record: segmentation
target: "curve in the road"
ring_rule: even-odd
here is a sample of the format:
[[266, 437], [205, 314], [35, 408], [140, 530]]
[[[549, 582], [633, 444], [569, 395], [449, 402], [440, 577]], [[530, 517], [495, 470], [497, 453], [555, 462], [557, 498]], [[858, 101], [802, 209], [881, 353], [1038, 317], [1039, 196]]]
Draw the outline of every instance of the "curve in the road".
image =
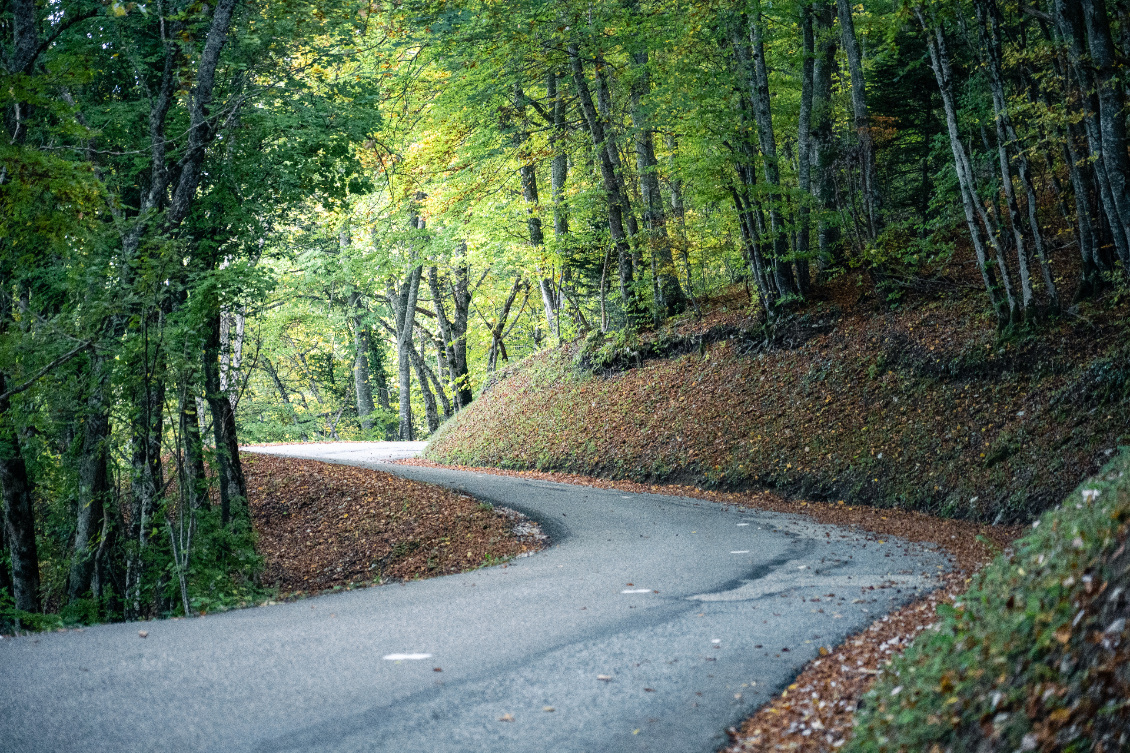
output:
[[855, 533], [793, 516], [730, 508], [703, 501], [565, 485], [511, 477], [381, 463], [400, 445], [350, 443], [263, 448], [258, 451], [356, 464], [448, 486], [519, 510], [541, 522], [554, 546], [505, 565], [424, 581], [360, 590], [194, 619], [149, 622], [142, 640], [136, 624], [103, 625], [80, 631], [0, 640], [0, 747], [13, 751], [515, 751], [714, 751], [726, 740], [723, 731], [766, 701], [824, 646], [834, 645], [887, 610], [930, 587], [945, 560], [928, 548], [864, 539]]

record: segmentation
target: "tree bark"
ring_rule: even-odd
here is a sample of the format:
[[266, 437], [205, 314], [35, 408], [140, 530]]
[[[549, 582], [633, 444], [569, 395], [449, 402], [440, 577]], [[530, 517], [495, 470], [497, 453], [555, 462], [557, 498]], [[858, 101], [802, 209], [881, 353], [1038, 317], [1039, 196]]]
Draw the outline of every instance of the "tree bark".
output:
[[753, 13], [747, 22], [750, 47], [751, 64], [749, 71], [749, 84], [763, 164], [764, 177], [772, 192], [769, 202], [769, 235], [773, 250], [770, 266], [778, 293], [782, 298], [797, 292], [794, 278], [788, 262], [788, 239], [780, 207], [782, 198], [779, 166], [774, 127], [772, 121], [767, 67], [764, 54], [761, 25], [760, 0], [755, 0], [751, 6]]
[[553, 279], [544, 277], [545, 259], [541, 257], [544, 246], [544, 234], [541, 220], [538, 214], [540, 203], [537, 181], [536, 165], [523, 152], [528, 135], [525, 126], [525, 104], [526, 96], [519, 85], [515, 83], [514, 102], [515, 111], [519, 113], [521, 126], [515, 131], [514, 147], [518, 155], [520, 180], [526, 208], [526, 219], [529, 242], [537, 258], [538, 281], [548, 333], [554, 333], [558, 310]]
[[203, 361], [203, 371], [205, 379], [205, 398], [209, 406], [213, 421], [213, 432], [220, 494], [222, 526], [227, 527], [236, 516], [243, 518], [248, 514], [246, 503], [247, 495], [246, 484], [239, 455], [239, 447], [234, 410], [228, 397], [221, 389], [219, 367], [221, 345], [220, 336], [220, 313], [218, 308], [212, 316], [210, 331], [205, 347]]
[[1021, 285], [1020, 312], [1025, 316], [1033, 303], [1033, 292], [1030, 276], [1030, 267], [1019, 207], [1014, 190], [1014, 177], [1008, 150], [1010, 123], [1004, 89], [1000, 57], [1001, 53], [993, 7], [989, 7], [990, 0], [977, 0], [974, 4], [988, 70], [991, 96], [993, 105], [998, 165], [1009, 225], [1016, 253]]
[[487, 374], [493, 374], [497, 367], [497, 360], [500, 356], [504, 361], [508, 360], [504, 342], [507, 321], [517, 295], [523, 286], [523, 279], [520, 273], [515, 279], [505, 301], [490, 328], [492, 342], [488, 353]]
[[914, 9], [923, 30], [931, 63], [939, 89], [945, 114], [948, 134], [963, 202], [963, 207], [977, 262], [993, 310], [997, 318], [998, 327], [1002, 328], [1009, 323], [1011, 313], [1001, 298], [987, 255], [975, 214], [975, 205], [979, 202], [968, 169], [968, 160], [958, 131], [956, 111], [952, 88], [952, 74], [943, 32], [939, 24], [928, 23], [924, 12], [919, 5]]
[[1099, 88], [1091, 61], [1088, 57], [1086, 47], [1087, 36], [1081, 3], [1070, 0], [1054, 0], [1054, 18], [1057, 29], [1065, 44], [1069, 68], [1074, 74], [1083, 111], [1083, 122], [1091, 163], [1099, 189], [1100, 205], [1110, 226], [1117, 253], [1124, 263], [1124, 268], [1130, 269], [1126, 262], [1130, 257], [1130, 217], [1120, 212], [1111, 182], [1110, 172], [1105, 153], [1102, 133], [1101, 116], [1102, 107], [1097, 92]]
[[813, 71], [812, 127], [813, 131], [812, 158], [816, 180], [812, 192], [821, 211], [817, 223], [819, 259], [823, 269], [838, 255], [839, 236], [838, 225], [829, 220], [836, 208], [833, 168], [836, 157], [832, 107], [833, 72], [836, 66], [835, 59], [837, 43], [833, 28], [835, 13], [832, 3], [825, 0], [819, 0], [814, 13], [814, 35], [815, 55]]
[[1113, 232], [1122, 231], [1125, 242], [1118, 246], [1125, 274], [1130, 275], [1130, 158], [1127, 151], [1127, 133], [1124, 91], [1118, 79], [1117, 56], [1111, 34], [1105, 0], [1081, 0], [1098, 101], [1103, 164], [1106, 170], [1116, 216], [1111, 223]]
[[[413, 367], [416, 372], [417, 379], [425, 406], [425, 416], [429, 434], [433, 433], [438, 429], [440, 422], [435, 397], [432, 391], [425, 364], [413, 341], [409, 341], [409, 349], [408, 353]], [[413, 320], [412, 327], [416, 328]]]
[[874, 241], [883, 230], [884, 224], [881, 193], [879, 187], [876, 157], [868, 109], [860, 45], [855, 33], [851, 0], [836, 0], [837, 13], [841, 31], [842, 45], [847, 57], [851, 83], [851, 95], [854, 125], [858, 136], [861, 152], [861, 168], [864, 198], [868, 219], [867, 227], [869, 240]]
[[77, 465], [78, 489], [76, 504], [74, 546], [68, 580], [68, 599], [73, 602], [91, 591], [99, 536], [102, 530], [106, 504], [111, 494], [108, 444], [110, 436], [110, 416], [102, 398], [107, 386], [100, 375], [101, 366], [100, 359], [92, 357], [91, 376], [91, 392], [86, 402], [86, 410], [82, 423], [82, 443]]
[[596, 152], [605, 193], [610, 237], [617, 254], [619, 271], [621, 296], [623, 300], [629, 328], [634, 328], [642, 322], [642, 311], [635, 292], [630, 246], [624, 229], [624, 209], [613, 162], [609, 156], [609, 147], [603, 125], [594, 105], [577, 45], [572, 43], [568, 49], [575, 90]]
[[649, 230], [648, 240], [656, 270], [656, 282], [658, 293], [657, 307], [664, 317], [677, 315], [685, 309], [686, 299], [678, 280], [666, 226], [666, 219], [659, 185], [658, 166], [654, 145], [654, 131], [643, 107], [643, 100], [650, 92], [649, 62], [648, 51], [633, 52], [632, 58], [636, 73], [631, 89], [632, 111], [631, 115], [635, 134], [635, 145], [645, 227]]
[[[429, 270], [429, 283], [446, 351], [446, 356], [453, 386], [456, 409], [460, 410], [470, 405], [473, 395], [469, 382], [466, 335], [472, 294], [470, 290], [468, 277], [469, 271], [465, 264], [458, 262], [453, 272], [454, 279], [450, 284], [453, 302], [453, 316], [449, 320], [446, 311], [439, 278], [435, 266]], [[466, 252], [465, 243], [461, 248]]]
[[[32, 488], [16, 430], [0, 423], [0, 491], [3, 495], [3, 507], [5, 534], [11, 562], [12, 595], [17, 609], [27, 612], [41, 612], [39, 564], [36, 539]], [[6, 418], [10, 407], [6, 399], [0, 402], [0, 418]], [[6, 376], [0, 371], [0, 395], [7, 390]]]
[[354, 386], [356, 406], [359, 420], [362, 429], [366, 434], [372, 430], [372, 421], [370, 416], [375, 410], [370, 379], [368, 360], [370, 349], [370, 332], [363, 318], [360, 292], [353, 292], [350, 298], [350, 308], [353, 313], [352, 317], [354, 340]]
[[802, 295], [808, 295], [810, 286], [809, 264], [810, 250], [810, 206], [808, 197], [811, 192], [811, 152], [812, 133], [811, 120], [814, 95], [815, 46], [812, 9], [808, 0], [804, 0], [800, 6], [800, 22], [802, 41], [801, 98], [798, 119], [798, 139], [797, 143], [798, 185], [799, 191], [797, 216], [798, 220], [796, 258], [797, 282]]

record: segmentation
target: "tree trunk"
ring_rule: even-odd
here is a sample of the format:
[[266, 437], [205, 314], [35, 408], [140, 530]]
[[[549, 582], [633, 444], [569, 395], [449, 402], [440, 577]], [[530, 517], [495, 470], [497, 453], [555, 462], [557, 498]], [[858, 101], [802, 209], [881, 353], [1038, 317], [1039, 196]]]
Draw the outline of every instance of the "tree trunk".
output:
[[940, 25], [929, 24], [923, 11], [919, 5], [914, 9], [923, 30], [933, 71], [938, 85], [945, 114], [948, 134], [954, 161], [954, 165], [962, 195], [963, 207], [977, 262], [993, 310], [997, 317], [998, 327], [1003, 328], [1010, 321], [1010, 312], [1001, 298], [993, 272], [990, 266], [975, 214], [975, 205], [979, 202], [967, 168], [968, 162], [958, 129], [956, 111], [952, 89], [952, 74], [943, 32]]
[[208, 489], [209, 483], [206, 471], [203, 440], [201, 436], [197, 397], [191, 384], [185, 383], [182, 389], [183, 394], [180, 421], [180, 429], [184, 446], [184, 458], [186, 475], [190, 485], [188, 491], [191, 510], [196, 510], [208, 505]]
[[515, 111], [519, 113], [522, 126], [515, 131], [514, 140], [514, 147], [518, 155], [520, 180], [526, 208], [526, 219], [529, 242], [537, 257], [538, 280], [548, 332], [553, 333], [556, 329], [555, 325], [558, 314], [556, 298], [553, 294], [554, 284], [552, 278], [545, 278], [543, 271], [545, 260], [542, 256], [544, 245], [544, 234], [541, 220], [538, 214], [540, 201], [537, 183], [536, 165], [523, 152], [528, 135], [525, 128], [524, 118], [526, 97], [520, 86], [516, 84], [514, 96]]
[[133, 414], [130, 418], [131, 428], [131, 476], [130, 480], [131, 508], [129, 534], [131, 545], [127, 562], [126, 619], [136, 619], [144, 615], [142, 594], [148, 574], [146, 552], [155, 517], [160, 506], [164, 487], [163, 465], [161, 454], [163, 438], [165, 392], [164, 359], [159, 350], [151, 355], [148, 346], [142, 354], [140, 381], [131, 399]]
[[815, 185], [812, 192], [820, 210], [817, 227], [820, 265], [826, 268], [838, 254], [839, 236], [839, 226], [829, 219], [836, 207], [833, 171], [836, 155], [833, 127], [832, 98], [833, 76], [837, 43], [833, 27], [835, 11], [831, 2], [819, 0], [814, 15], [814, 35], [815, 53], [813, 76], [812, 126], [813, 130], [812, 161], [816, 175]]
[[811, 123], [815, 61], [815, 44], [811, 4], [806, 0], [800, 6], [802, 46], [801, 98], [798, 122], [797, 158], [799, 190], [797, 218], [798, 222], [796, 252], [797, 282], [802, 295], [808, 295], [810, 286], [809, 264], [810, 250], [810, 205], [808, 197], [811, 192], [811, 152], [812, 132]]
[[409, 349], [408, 353], [413, 367], [416, 372], [417, 378], [425, 407], [425, 415], [429, 433], [433, 433], [438, 429], [440, 422], [436, 401], [429, 382], [426, 366], [413, 341], [409, 341]]
[[680, 313], [685, 309], [686, 299], [678, 280], [666, 226], [666, 220], [659, 186], [658, 165], [654, 145], [654, 131], [643, 108], [643, 99], [650, 93], [650, 81], [648, 69], [648, 55], [647, 50], [633, 53], [632, 57], [636, 73], [631, 89], [633, 127], [635, 131], [635, 145], [645, 225], [649, 232], [648, 240], [654, 265], [656, 269], [656, 284], [658, 292], [657, 307], [663, 316], [669, 317]]
[[1127, 134], [1124, 92], [1118, 79], [1117, 56], [1111, 35], [1105, 0], [1081, 0], [1097, 93], [1103, 164], [1106, 170], [1116, 217], [1111, 218], [1112, 229], [1116, 234], [1121, 229], [1125, 243], [1118, 246], [1125, 274], [1130, 275], [1130, 158], [1127, 151]]
[[550, 131], [549, 141], [552, 154], [551, 167], [551, 189], [554, 212], [554, 234], [560, 248], [568, 234], [568, 209], [565, 197], [565, 190], [568, 168], [568, 157], [564, 147], [566, 128], [566, 100], [558, 85], [558, 71], [551, 71], [547, 76], [547, 99], [553, 103], [553, 125]]
[[[453, 316], [449, 319], [446, 314], [440, 282], [435, 267], [429, 270], [429, 284], [435, 304], [446, 351], [446, 356], [453, 386], [456, 409], [460, 410], [468, 406], [473, 399], [473, 393], [470, 387], [468, 370], [466, 337], [471, 299], [468, 276], [469, 270], [465, 264], [458, 263], [453, 271], [454, 281], [450, 284], [453, 302]], [[464, 243], [462, 249], [466, 254], [466, 248]]]
[[78, 489], [75, 522], [74, 548], [68, 580], [68, 599], [72, 602], [90, 592], [98, 543], [98, 537], [102, 530], [105, 507], [111, 493], [109, 462], [110, 416], [102, 398], [108, 386], [100, 375], [101, 365], [99, 358], [92, 358], [91, 375], [91, 392], [86, 402], [86, 410], [82, 427], [82, 443], [78, 460]]
[[507, 297], [490, 329], [492, 341], [488, 353], [487, 374], [493, 374], [497, 367], [497, 359], [501, 356], [504, 361], [508, 360], [505, 348], [504, 340], [507, 322], [514, 302], [523, 285], [522, 275], [520, 273], [515, 279]]
[[858, 136], [861, 152], [861, 166], [863, 194], [868, 218], [867, 228], [869, 240], [874, 241], [883, 230], [884, 225], [875, 151], [871, 130], [862, 63], [862, 52], [855, 33], [851, 0], [836, 0], [837, 13], [841, 31], [842, 45], [847, 57], [851, 81], [851, 95], [854, 125]]
[[577, 45], [573, 44], [568, 48], [574, 84], [583, 115], [588, 126], [593, 144], [600, 166], [600, 171], [605, 192], [610, 236], [618, 258], [621, 296], [623, 300], [629, 328], [634, 328], [642, 322], [642, 311], [635, 292], [630, 246], [625, 233], [623, 221], [624, 209], [613, 163], [609, 155], [610, 150], [601, 120], [592, 99]]
[[1058, 30], [1065, 43], [1070, 68], [1074, 75], [1078, 88], [1078, 94], [1083, 104], [1083, 122], [1092, 166], [1099, 189], [1100, 205], [1110, 226], [1117, 253], [1124, 263], [1124, 268], [1130, 270], [1127, 260], [1130, 256], [1130, 217], [1120, 212], [1111, 182], [1110, 171], [1104, 152], [1101, 119], [1102, 106], [1096, 91], [1100, 88], [1086, 49], [1087, 36], [1081, 3], [1070, 0], [1054, 0], [1054, 19]]
[[213, 315], [208, 340], [204, 349], [203, 368], [205, 380], [205, 398], [212, 414], [214, 443], [220, 494], [222, 526], [227, 527], [235, 517], [244, 518], [248, 513], [246, 502], [247, 497], [246, 484], [239, 455], [239, 448], [234, 410], [228, 397], [221, 389], [219, 367], [221, 345], [220, 336], [220, 313], [217, 309]]
[[350, 298], [350, 308], [354, 313], [352, 317], [354, 340], [354, 386], [356, 406], [359, 420], [363, 432], [368, 433], [372, 430], [372, 422], [370, 415], [375, 410], [370, 379], [368, 360], [370, 349], [370, 332], [362, 317], [362, 306], [360, 293], [354, 292]]
[[756, 0], [751, 6], [753, 13], [747, 25], [750, 45], [751, 66], [749, 70], [749, 83], [760, 148], [763, 160], [764, 177], [772, 192], [769, 202], [769, 234], [773, 249], [771, 267], [776, 288], [781, 298], [797, 292], [789, 261], [788, 239], [781, 210], [781, 184], [775, 134], [771, 114], [770, 95], [761, 26], [760, 0]]
[[411, 415], [411, 365], [412, 336], [415, 308], [422, 271], [422, 266], [416, 266], [409, 271], [406, 278], [395, 295], [390, 295], [390, 299], [396, 302], [395, 314], [397, 334], [399, 403], [399, 440], [404, 441], [412, 441], [414, 437]]
[[1001, 49], [992, 7], [988, 7], [990, 0], [977, 0], [974, 4], [979, 23], [979, 29], [988, 70], [991, 95], [993, 106], [998, 165], [1009, 224], [1016, 252], [1021, 285], [1021, 296], [1020, 309], [1025, 316], [1033, 304], [1033, 292], [1030, 277], [1030, 268], [1019, 208], [1014, 189], [1014, 178], [1008, 150], [1010, 124], [1005, 95], [1000, 57]]
[[[32, 489], [16, 430], [0, 423], [0, 491], [3, 495], [3, 507], [5, 534], [11, 562], [11, 580], [15, 607], [26, 612], [41, 612], [39, 566], [36, 540]], [[7, 421], [10, 407], [6, 399], [0, 402], [0, 419]], [[0, 372], [0, 394], [6, 392], [7, 386], [5, 375]]]

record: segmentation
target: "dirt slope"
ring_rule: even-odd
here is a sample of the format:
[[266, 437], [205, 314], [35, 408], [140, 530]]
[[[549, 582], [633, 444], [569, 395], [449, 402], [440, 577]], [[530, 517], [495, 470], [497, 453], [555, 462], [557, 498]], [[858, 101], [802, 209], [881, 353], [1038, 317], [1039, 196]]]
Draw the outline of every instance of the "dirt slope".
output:
[[1001, 341], [985, 318], [979, 298], [956, 303], [928, 302], [887, 313], [854, 301], [850, 281], [798, 314], [791, 331], [767, 344], [756, 330], [740, 291], [716, 302], [703, 320], [684, 319], [637, 342], [609, 343], [600, 350], [575, 343], [540, 353], [499, 373], [477, 401], [441, 431], [426, 453], [437, 462], [522, 469], [561, 470], [613, 478], [684, 483], [727, 489], [770, 488], [799, 497], [920, 510], [945, 516], [995, 522], [1023, 522], [1059, 501], [1081, 478], [1097, 469], [1130, 434], [1130, 354], [1123, 310], [1099, 309], [1066, 316], [1026, 336]]

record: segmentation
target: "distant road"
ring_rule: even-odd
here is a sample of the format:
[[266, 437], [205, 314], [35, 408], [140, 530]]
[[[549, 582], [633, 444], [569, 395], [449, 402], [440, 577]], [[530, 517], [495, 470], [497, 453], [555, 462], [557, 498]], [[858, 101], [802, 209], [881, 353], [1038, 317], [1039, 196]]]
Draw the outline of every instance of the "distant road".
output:
[[199, 618], [97, 626], [80, 632], [50, 633], [0, 641], [0, 750], [33, 752], [250, 751], [529, 753], [660, 751], [709, 753], [725, 742], [724, 732], [781, 690], [823, 646], [833, 646], [889, 609], [929, 588], [944, 559], [930, 549], [863, 540], [856, 533], [790, 516], [732, 508], [698, 500], [604, 490], [511, 477], [386, 464], [387, 459], [417, 452], [421, 443], [344, 443], [259, 447], [253, 451], [358, 465], [447, 486], [514, 508], [540, 521], [554, 543], [549, 549], [509, 564], [422, 581], [352, 591]]

